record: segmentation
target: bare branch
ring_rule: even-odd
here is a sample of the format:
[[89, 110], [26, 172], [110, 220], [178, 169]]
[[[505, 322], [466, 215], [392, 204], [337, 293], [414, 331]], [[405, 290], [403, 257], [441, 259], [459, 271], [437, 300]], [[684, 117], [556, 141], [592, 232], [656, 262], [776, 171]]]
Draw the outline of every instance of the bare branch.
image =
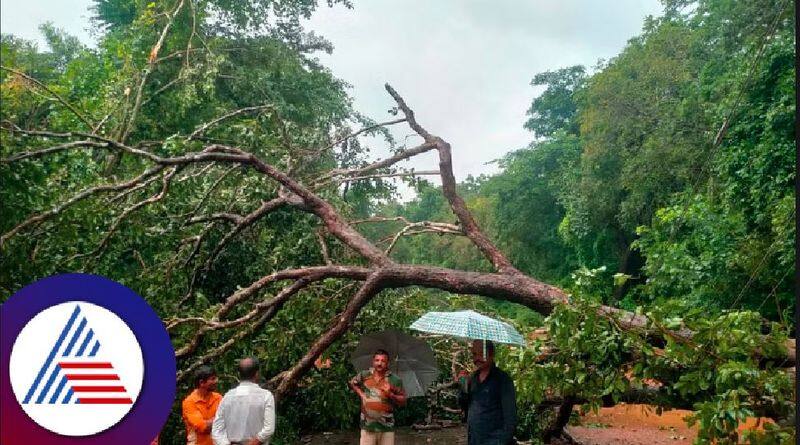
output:
[[137, 191], [147, 186], [159, 178], [158, 176], [154, 176], [133, 187], [118, 194], [110, 199], [109, 202], [113, 203], [124, 198]]
[[347, 176], [364, 174], [364, 173], [378, 169], [391, 166], [401, 161], [426, 152], [436, 148], [436, 144], [427, 142], [419, 146], [399, 152], [393, 156], [376, 162], [361, 168], [344, 170], [340, 169], [333, 170], [327, 174], [319, 178], [317, 182], [321, 182], [336, 176], [348, 175]]
[[87, 140], [69, 142], [44, 149], [31, 151], [22, 152], [0, 160], [0, 163], [10, 163], [26, 159], [39, 157], [62, 151], [68, 150], [74, 148], [90, 147], [97, 148], [107, 148], [109, 144], [102, 142], [98, 142]]
[[[304, 278], [296, 281], [291, 285], [285, 288], [274, 297], [255, 305], [252, 310], [243, 316], [233, 320], [223, 321], [213, 321], [207, 322], [196, 331], [191, 341], [176, 351], [176, 357], [181, 358], [193, 352], [197, 347], [202, 337], [209, 332], [239, 326], [270, 310], [274, 314], [289, 298], [307, 285], [310, 281]], [[172, 329], [178, 324], [173, 324]]]
[[395, 100], [407, 119], [410, 126], [429, 144], [434, 146], [439, 151], [439, 169], [441, 173], [442, 191], [450, 204], [453, 211], [458, 218], [465, 233], [494, 266], [498, 272], [512, 274], [521, 274], [481, 230], [474, 218], [467, 208], [462, 198], [457, 194], [456, 183], [453, 173], [450, 145], [440, 138], [432, 135], [417, 123], [413, 111], [408, 107], [403, 99], [390, 85], [386, 84], [385, 88]]
[[326, 264], [331, 266], [332, 262], [330, 258], [329, 251], [326, 240], [325, 241], [324, 234], [322, 228], [315, 231], [319, 245], [320, 245], [321, 253]]
[[372, 217], [364, 219], [351, 221], [350, 224], [357, 225], [367, 223], [389, 222], [393, 222], [400, 221], [406, 224], [411, 224], [411, 222], [406, 218], [402, 216], [388, 217], [374, 216], [376, 217]]
[[185, 139], [189, 141], [193, 140], [202, 134], [211, 127], [226, 119], [233, 117], [237, 115], [254, 111], [261, 111], [274, 108], [272, 105], [263, 105], [259, 106], [254, 106], [242, 108], [228, 113], [217, 118], [200, 126]]
[[238, 225], [242, 224], [244, 220], [242, 216], [237, 214], [225, 212], [219, 212], [215, 213], [192, 217], [187, 220], [186, 224], [194, 224], [203, 222], [207, 222], [216, 220], [225, 221]]
[[[148, 159], [154, 162], [161, 163], [165, 160], [175, 159], [177, 158], [163, 158], [140, 149], [132, 147], [105, 137], [96, 134], [81, 132], [74, 132], [58, 133], [46, 131], [30, 130], [24, 130], [17, 127], [8, 127], [2, 126], [0, 129], [11, 132], [32, 136], [59, 138], [63, 138], [82, 137], [104, 143], [93, 146], [100, 148], [114, 148], [141, 157]], [[27, 157], [40, 156], [51, 153], [50, 148], [33, 152]], [[177, 162], [180, 163], [188, 163], [186, 162]], [[4, 162], [12, 162], [10, 160]]]
[[105, 192], [112, 191], [118, 191], [133, 187], [164, 170], [164, 166], [157, 166], [144, 172], [138, 176], [126, 182], [115, 184], [96, 186], [85, 189], [64, 202], [47, 211], [37, 214], [31, 216], [24, 221], [18, 224], [0, 237], [0, 248], [2, 248], [6, 241], [23, 229], [31, 225], [37, 224], [45, 220], [53, 217], [59, 214], [72, 205], [94, 195]]
[[269, 382], [274, 386], [277, 382], [276, 398], [280, 399], [293, 389], [301, 375], [308, 371], [315, 361], [331, 344], [342, 336], [351, 326], [361, 309], [381, 290], [383, 276], [379, 268], [378, 271], [372, 273], [348, 304], [333, 326], [315, 341], [308, 351], [291, 369], [280, 374]]
[[405, 236], [409, 236], [426, 233], [437, 233], [442, 234], [465, 235], [463, 231], [457, 226], [450, 224], [428, 222], [427, 221], [416, 223], [412, 223], [407, 225], [394, 236], [385, 251], [387, 255], [390, 254], [394, 247], [401, 237]]
[[91, 253], [76, 255], [71, 259], [74, 259], [86, 256], [99, 257], [104, 251], [107, 246], [110, 239], [116, 232], [121, 223], [131, 214], [139, 209], [163, 199], [166, 195], [172, 178], [179, 168], [171, 168], [162, 178], [162, 187], [158, 193], [127, 208], [116, 218], [103, 238], [98, 246]]
[[333, 142], [319, 150], [316, 151], [323, 152], [336, 146], [363, 133], [368, 132], [377, 128], [393, 125], [399, 123], [405, 122], [406, 118], [402, 118], [380, 123], [379, 123], [365, 127], [353, 133], [339, 139]]
[[[213, 164], [208, 164], [196, 172], [183, 176], [176, 180], [176, 182], [181, 183], [204, 175], [210, 170], [216, 166]], [[234, 166], [230, 169], [234, 169], [238, 166]]]
[[226, 341], [218, 347], [214, 348], [196, 360], [191, 365], [177, 372], [176, 379], [179, 383], [183, 381], [199, 367], [220, 356], [238, 342], [260, 329], [273, 318], [280, 308], [273, 306], [266, 311], [253, 323], [247, 327], [240, 329]]
[[172, 13], [167, 16], [168, 20], [162, 31], [158, 40], [151, 50], [146, 68], [144, 69], [141, 80], [138, 87], [132, 111], [124, 126], [119, 139], [120, 143], [124, 143], [133, 127], [142, 103], [142, 97], [144, 88], [149, 76], [153, 70], [157, 60], [158, 54], [175, 19], [184, 4], [184, 0], [181, 0], [175, 8]]
[[81, 113], [74, 106], [41, 82], [34, 78], [22, 72], [12, 68], [4, 66], [0, 66], [0, 69], [10, 72], [25, 79], [43, 89], [71, 111], [80, 120], [90, 128], [94, 128], [94, 125]]
[[416, 171], [396, 173], [384, 174], [375, 174], [371, 175], [359, 176], [347, 178], [339, 178], [335, 181], [341, 183], [344, 182], [352, 182], [360, 180], [381, 178], [398, 177], [406, 177], [427, 176], [431, 175], [435, 176], [439, 176], [441, 172], [434, 170], [428, 171]]
[[326, 278], [346, 278], [354, 280], [365, 280], [370, 273], [370, 269], [354, 266], [348, 266], [334, 265], [332, 266], [318, 266], [280, 271], [263, 277], [256, 281], [246, 288], [240, 289], [229, 297], [214, 316], [214, 320], [219, 320], [237, 305], [248, 299], [261, 289], [266, 286], [274, 282], [290, 279], [298, 279], [311, 276], [319, 276], [319, 279]]
[[[365, 280], [369, 273], [368, 269], [346, 266], [319, 266], [281, 271], [263, 277], [245, 288], [239, 290], [227, 298], [211, 320], [199, 319], [195, 317], [173, 320], [168, 325], [168, 329], [172, 331], [179, 326], [188, 323], [202, 323], [204, 326], [197, 330], [191, 340], [175, 353], [178, 358], [186, 356], [193, 352], [205, 334], [210, 331], [236, 325], [237, 321], [229, 322], [220, 322], [220, 320], [239, 304], [252, 297], [269, 284], [289, 279], [297, 280], [295, 285], [288, 287], [273, 299], [255, 306], [255, 310], [275, 310], [292, 295], [310, 283], [328, 278], [348, 278], [358, 280]], [[251, 311], [247, 316], [247, 320], [239, 322], [240, 324], [253, 318], [255, 314]]]

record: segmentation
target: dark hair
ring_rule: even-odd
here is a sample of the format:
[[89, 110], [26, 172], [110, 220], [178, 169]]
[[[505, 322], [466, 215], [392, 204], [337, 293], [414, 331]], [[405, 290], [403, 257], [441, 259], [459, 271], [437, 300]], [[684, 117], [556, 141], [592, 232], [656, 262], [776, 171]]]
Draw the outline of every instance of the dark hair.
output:
[[212, 377], [217, 375], [215, 371], [211, 367], [203, 365], [196, 370], [194, 374], [194, 382], [196, 387], [200, 385], [203, 382]]
[[257, 358], [253, 357], [248, 357], [240, 360], [238, 368], [239, 376], [241, 380], [251, 380], [255, 377], [258, 372], [259, 366], [259, 362]]
[[383, 355], [387, 357], [387, 361], [391, 359], [390, 355], [387, 350], [382, 349], [378, 349], [374, 352], [373, 357], [373, 358], [378, 355]]

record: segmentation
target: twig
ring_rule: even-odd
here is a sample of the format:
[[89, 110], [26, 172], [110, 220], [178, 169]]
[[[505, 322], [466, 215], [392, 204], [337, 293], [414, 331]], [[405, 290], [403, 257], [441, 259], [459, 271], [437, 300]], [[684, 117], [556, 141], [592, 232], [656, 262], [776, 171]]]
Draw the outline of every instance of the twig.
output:
[[151, 50], [147, 65], [144, 70], [137, 91], [132, 112], [123, 127], [119, 140], [123, 144], [133, 127], [139, 110], [142, 104], [143, 91], [146, 83], [155, 66], [158, 54], [175, 19], [184, 4], [184, 0], [181, 0], [175, 8], [172, 13], [167, 16], [168, 20], [162, 31], [158, 40]]
[[27, 80], [33, 83], [53, 96], [57, 100], [66, 107], [89, 128], [94, 128], [94, 125], [81, 113], [71, 104], [64, 99], [63, 98], [41, 82], [34, 78], [22, 72], [12, 68], [0, 65], [0, 69], [10, 72]]
[[202, 134], [211, 127], [226, 119], [233, 117], [237, 115], [254, 111], [260, 111], [275, 108], [271, 105], [261, 105], [259, 106], [254, 106], [242, 108], [225, 114], [207, 123], [203, 124], [187, 137], [185, 141], [189, 141], [193, 140]]

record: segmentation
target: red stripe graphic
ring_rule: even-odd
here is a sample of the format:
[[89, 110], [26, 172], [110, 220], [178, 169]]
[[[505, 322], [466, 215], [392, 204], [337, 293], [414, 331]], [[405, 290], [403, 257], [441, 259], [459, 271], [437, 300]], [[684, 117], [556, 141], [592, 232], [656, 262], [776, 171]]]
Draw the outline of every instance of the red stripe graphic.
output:
[[82, 363], [78, 362], [60, 362], [59, 366], [66, 369], [112, 369], [111, 363], [105, 362], [86, 362]]
[[84, 404], [133, 404], [132, 400], [129, 398], [79, 398], [77, 403]]
[[74, 386], [72, 388], [74, 392], [125, 392], [125, 388], [122, 386]]
[[66, 374], [67, 380], [119, 380], [119, 376], [116, 374]]

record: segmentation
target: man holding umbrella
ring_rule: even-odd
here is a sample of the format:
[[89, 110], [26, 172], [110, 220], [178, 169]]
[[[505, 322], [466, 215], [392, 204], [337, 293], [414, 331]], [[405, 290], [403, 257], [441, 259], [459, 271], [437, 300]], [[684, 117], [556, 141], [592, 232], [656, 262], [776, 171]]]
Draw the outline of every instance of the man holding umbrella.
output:
[[474, 340], [471, 349], [472, 356], [476, 369], [467, 379], [466, 391], [459, 394], [459, 403], [467, 415], [468, 437], [468, 445], [506, 445], [514, 443], [513, 437], [517, 420], [515, 391], [512, 379], [502, 370], [497, 367], [494, 362], [494, 344], [488, 340]]
[[494, 342], [521, 346], [525, 346], [525, 340], [514, 327], [507, 323], [470, 310], [452, 312], [427, 312], [411, 325], [412, 329], [435, 334], [450, 335], [460, 338], [474, 340], [471, 349], [473, 362], [478, 369], [466, 378], [459, 399], [460, 405], [467, 415], [468, 437], [468, 445], [506, 445], [514, 443], [513, 435], [515, 431], [517, 419], [514, 383], [507, 374], [494, 365]]
[[397, 377], [389, 371], [389, 363], [390, 357], [387, 351], [380, 349], [373, 354], [372, 361], [372, 367], [368, 370], [359, 372], [349, 383], [350, 388], [359, 395], [361, 402], [361, 430], [360, 445], [394, 445], [394, 418], [393, 413], [394, 407], [406, 405], [406, 396], [401, 379]]

